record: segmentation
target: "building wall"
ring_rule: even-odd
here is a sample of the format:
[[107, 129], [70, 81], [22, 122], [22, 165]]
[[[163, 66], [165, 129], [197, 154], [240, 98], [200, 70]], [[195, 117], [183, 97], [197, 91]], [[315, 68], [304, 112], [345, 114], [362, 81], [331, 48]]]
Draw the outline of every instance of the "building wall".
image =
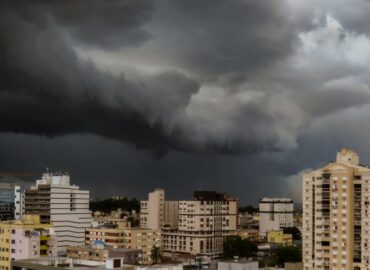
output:
[[19, 185], [15, 185], [14, 188], [14, 219], [19, 220], [23, 218], [23, 206], [21, 188]]
[[260, 201], [259, 208], [260, 214], [259, 223], [260, 233], [264, 234], [271, 230], [280, 230], [287, 227], [293, 227], [293, 202], [291, 199], [281, 198], [265, 198]]
[[164, 220], [163, 225], [166, 226], [173, 228], [177, 228], [178, 227], [179, 209], [179, 202], [177, 201], [165, 201], [164, 204]]
[[227, 262], [218, 262], [218, 270], [258, 270], [258, 262], [238, 262], [231, 261]]

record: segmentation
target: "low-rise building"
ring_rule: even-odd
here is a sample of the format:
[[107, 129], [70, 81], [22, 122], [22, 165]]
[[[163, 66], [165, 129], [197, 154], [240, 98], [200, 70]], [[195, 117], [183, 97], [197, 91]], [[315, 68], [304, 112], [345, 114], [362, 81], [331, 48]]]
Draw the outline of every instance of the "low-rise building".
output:
[[283, 245], [290, 246], [293, 244], [293, 239], [292, 234], [286, 234], [281, 230], [277, 230], [275, 231], [269, 231], [267, 234], [267, 242], [272, 243], [279, 244]]
[[122, 258], [122, 262], [125, 264], [138, 264], [142, 256], [142, 251], [133, 249], [119, 248], [113, 249], [112, 247], [106, 246], [101, 240], [96, 240], [94, 245], [74, 246], [67, 247], [67, 257], [74, 258], [72, 259], [88, 260], [104, 262], [110, 258]]
[[99, 270], [114, 269], [137, 270], [183, 270], [183, 265], [179, 264], [159, 264], [147, 266], [142, 266], [128, 265], [123, 262], [123, 258], [117, 257], [109, 258], [104, 262], [88, 260], [75, 259], [67, 257], [41, 257], [43, 258], [38, 258], [21, 260], [12, 262], [12, 270], [66, 270], [64, 269], [73, 270], [85, 270], [90, 269]]
[[161, 246], [161, 233], [159, 230], [155, 230], [133, 227], [132, 229], [129, 225], [126, 227], [121, 224], [122, 226], [116, 224], [112, 224], [108, 226], [104, 226], [96, 228], [87, 228], [85, 236], [85, 244], [89, 245], [94, 243], [95, 240], [100, 240], [104, 242], [107, 246], [114, 248], [119, 248], [138, 249], [142, 250], [142, 256], [138, 263], [142, 264], [147, 264], [152, 262], [151, 257], [151, 251], [154, 246], [159, 247]]
[[5, 221], [0, 223], [0, 269], [5, 270], [9, 270], [12, 261], [20, 259], [36, 258], [42, 256], [52, 256], [57, 254], [57, 237], [51, 224], [40, 224], [40, 216], [32, 216], [26, 215], [23, 220]]
[[239, 235], [242, 239], [246, 239], [249, 240], [253, 242], [256, 242], [260, 240], [260, 234], [258, 230], [254, 229], [241, 229], [237, 230], [238, 237]]

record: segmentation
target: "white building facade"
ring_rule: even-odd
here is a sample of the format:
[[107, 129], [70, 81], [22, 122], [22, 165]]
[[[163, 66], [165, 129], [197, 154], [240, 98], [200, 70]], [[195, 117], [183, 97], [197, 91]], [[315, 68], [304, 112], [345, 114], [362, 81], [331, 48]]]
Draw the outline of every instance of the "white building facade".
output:
[[260, 233], [265, 235], [268, 231], [275, 230], [280, 230], [289, 227], [293, 227], [293, 217], [294, 205], [292, 199], [284, 198], [262, 198], [259, 203], [259, 210], [260, 216], [259, 225]]
[[85, 241], [85, 228], [90, 227], [92, 222], [91, 211], [89, 210], [90, 192], [85, 190], [80, 190], [78, 186], [70, 184], [70, 177], [66, 174], [61, 174], [55, 175], [48, 173], [44, 173], [41, 180], [37, 180], [36, 185], [25, 191], [25, 214], [40, 214], [41, 222], [46, 223], [53, 223], [55, 231], [58, 237], [58, 251], [64, 251], [67, 246], [79, 245], [83, 245]]

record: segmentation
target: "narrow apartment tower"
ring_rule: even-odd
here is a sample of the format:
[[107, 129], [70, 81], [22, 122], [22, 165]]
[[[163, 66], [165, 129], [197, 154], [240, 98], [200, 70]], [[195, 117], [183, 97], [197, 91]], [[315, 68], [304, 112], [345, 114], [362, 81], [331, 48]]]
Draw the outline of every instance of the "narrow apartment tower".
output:
[[170, 227], [177, 227], [178, 221], [178, 209], [179, 205], [178, 201], [165, 201], [165, 193], [163, 189], [155, 189], [154, 191], [149, 193], [147, 201], [141, 201], [140, 218], [140, 227], [155, 230], [160, 230], [163, 226]]
[[359, 164], [359, 156], [352, 150], [344, 148], [337, 153], [336, 162], [331, 162], [322, 168], [303, 174], [303, 262], [305, 270], [320, 270], [324, 269], [337, 270], [365, 270], [370, 269], [370, 211], [369, 207], [370, 201], [370, 168]]
[[58, 251], [65, 251], [66, 246], [83, 245], [85, 241], [85, 228], [91, 227], [91, 212], [89, 209], [89, 199], [90, 201], [89, 191], [80, 190], [78, 186], [71, 185], [69, 175], [60, 173], [58, 174], [44, 173], [41, 180], [36, 180], [36, 185], [25, 191], [25, 214], [30, 215], [40, 215], [41, 223], [52, 223], [58, 238]]

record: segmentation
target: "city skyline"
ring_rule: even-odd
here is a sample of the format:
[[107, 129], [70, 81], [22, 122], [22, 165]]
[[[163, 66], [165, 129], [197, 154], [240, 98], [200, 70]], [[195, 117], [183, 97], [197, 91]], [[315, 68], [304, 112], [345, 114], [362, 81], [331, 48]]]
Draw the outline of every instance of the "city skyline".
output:
[[370, 90], [369, 84], [370, 52], [369, 1], [361, 0], [354, 5], [350, 1], [338, 0], [301, 2], [292, 0], [272, 1], [258, 1], [240, 0], [227, 4], [223, 1], [109, 1], [94, 0], [90, 1], [60, 1], [55, 6], [45, 1], [34, 3], [27, 1], [0, 3], [0, 172], [32, 172], [35, 176], [30, 183], [47, 169], [67, 171], [78, 185], [91, 191], [91, 196], [103, 198], [115, 195], [142, 198], [156, 187], [163, 187], [171, 198], [177, 199], [196, 190], [213, 190], [226, 192], [240, 198], [242, 204], [256, 204], [264, 196], [289, 197], [299, 204], [301, 197], [301, 177], [305, 171], [319, 167], [332, 159], [332, 153], [344, 147], [355, 149], [365, 162], [370, 162], [369, 136]]

